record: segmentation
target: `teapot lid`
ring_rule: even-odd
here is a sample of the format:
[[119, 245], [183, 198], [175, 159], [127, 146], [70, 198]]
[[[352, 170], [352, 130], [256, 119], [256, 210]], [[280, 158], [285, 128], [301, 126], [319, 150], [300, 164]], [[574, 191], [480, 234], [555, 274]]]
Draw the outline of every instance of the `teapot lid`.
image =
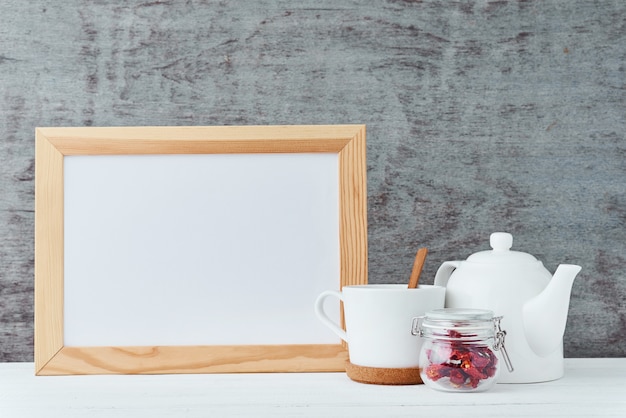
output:
[[481, 251], [473, 254], [468, 257], [467, 261], [482, 263], [518, 263], [518, 264], [534, 262], [538, 261], [535, 257], [527, 253], [516, 251], [511, 251], [513, 240], [511, 233], [499, 232], [493, 232], [490, 237], [490, 244], [493, 250]]

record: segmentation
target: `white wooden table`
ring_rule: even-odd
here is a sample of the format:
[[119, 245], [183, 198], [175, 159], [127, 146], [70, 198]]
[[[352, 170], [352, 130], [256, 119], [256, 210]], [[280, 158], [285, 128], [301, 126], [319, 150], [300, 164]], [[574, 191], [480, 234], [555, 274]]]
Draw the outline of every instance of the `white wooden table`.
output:
[[452, 417], [469, 416], [492, 417], [626, 417], [626, 358], [610, 359], [566, 359], [566, 376], [558, 381], [535, 384], [498, 384], [492, 391], [468, 394], [436, 392], [424, 386], [383, 386], [362, 384], [351, 381], [344, 373], [167, 375], [35, 377], [33, 363], [0, 363], [0, 418], [45, 417], [224, 417], [228, 416], [277, 417], [287, 416], [336, 417]]

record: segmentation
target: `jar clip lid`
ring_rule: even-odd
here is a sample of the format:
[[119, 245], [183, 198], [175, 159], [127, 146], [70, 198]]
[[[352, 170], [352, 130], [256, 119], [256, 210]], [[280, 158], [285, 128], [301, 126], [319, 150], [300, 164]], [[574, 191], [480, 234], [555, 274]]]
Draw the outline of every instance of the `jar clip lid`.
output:
[[514, 368], [511, 361], [505, 346], [506, 331], [501, 328], [501, 322], [502, 316], [494, 317], [491, 311], [484, 310], [444, 309], [446, 308], [432, 311], [423, 316], [413, 318], [411, 334], [422, 338], [423, 334], [422, 323], [425, 318], [432, 319], [439, 321], [447, 317], [457, 319], [463, 318], [465, 319], [470, 318], [474, 320], [485, 322], [486, 321], [493, 321], [494, 329], [494, 350], [498, 351], [502, 351], [504, 361], [509, 372], [513, 372]]

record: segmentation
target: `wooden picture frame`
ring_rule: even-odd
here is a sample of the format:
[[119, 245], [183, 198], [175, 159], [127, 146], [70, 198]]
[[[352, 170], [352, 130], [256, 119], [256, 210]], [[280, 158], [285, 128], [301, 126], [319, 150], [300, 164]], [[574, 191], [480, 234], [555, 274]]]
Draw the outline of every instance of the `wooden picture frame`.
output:
[[268, 344], [224, 345], [108, 346], [65, 346], [64, 339], [64, 162], [66, 156], [111, 155], [237, 154], [334, 153], [338, 159], [340, 282], [337, 287], [367, 283], [366, 141], [364, 125], [308, 125], [302, 126], [154, 127], [45, 127], [36, 129], [35, 232], [35, 375], [98, 374], [134, 374], [344, 371], [347, 357], [346, 344]]

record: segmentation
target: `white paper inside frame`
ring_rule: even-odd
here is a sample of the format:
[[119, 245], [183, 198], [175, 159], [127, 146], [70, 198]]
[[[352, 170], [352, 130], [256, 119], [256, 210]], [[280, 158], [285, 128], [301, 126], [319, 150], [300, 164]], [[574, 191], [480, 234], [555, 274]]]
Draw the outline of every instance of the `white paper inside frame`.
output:
[[[315, 297], [325, 289], [339, 289], [339, 220], [338, 155], [314, 154], [125, 155], [119, 156], [66, 156], [64, 160], [64, 342], [66, 346], [241, 345], [249, 344], [332, 344], [340, 341], [316, 319], [313, 308]], [[329, 308], [338, 322], [339, 305]]]

